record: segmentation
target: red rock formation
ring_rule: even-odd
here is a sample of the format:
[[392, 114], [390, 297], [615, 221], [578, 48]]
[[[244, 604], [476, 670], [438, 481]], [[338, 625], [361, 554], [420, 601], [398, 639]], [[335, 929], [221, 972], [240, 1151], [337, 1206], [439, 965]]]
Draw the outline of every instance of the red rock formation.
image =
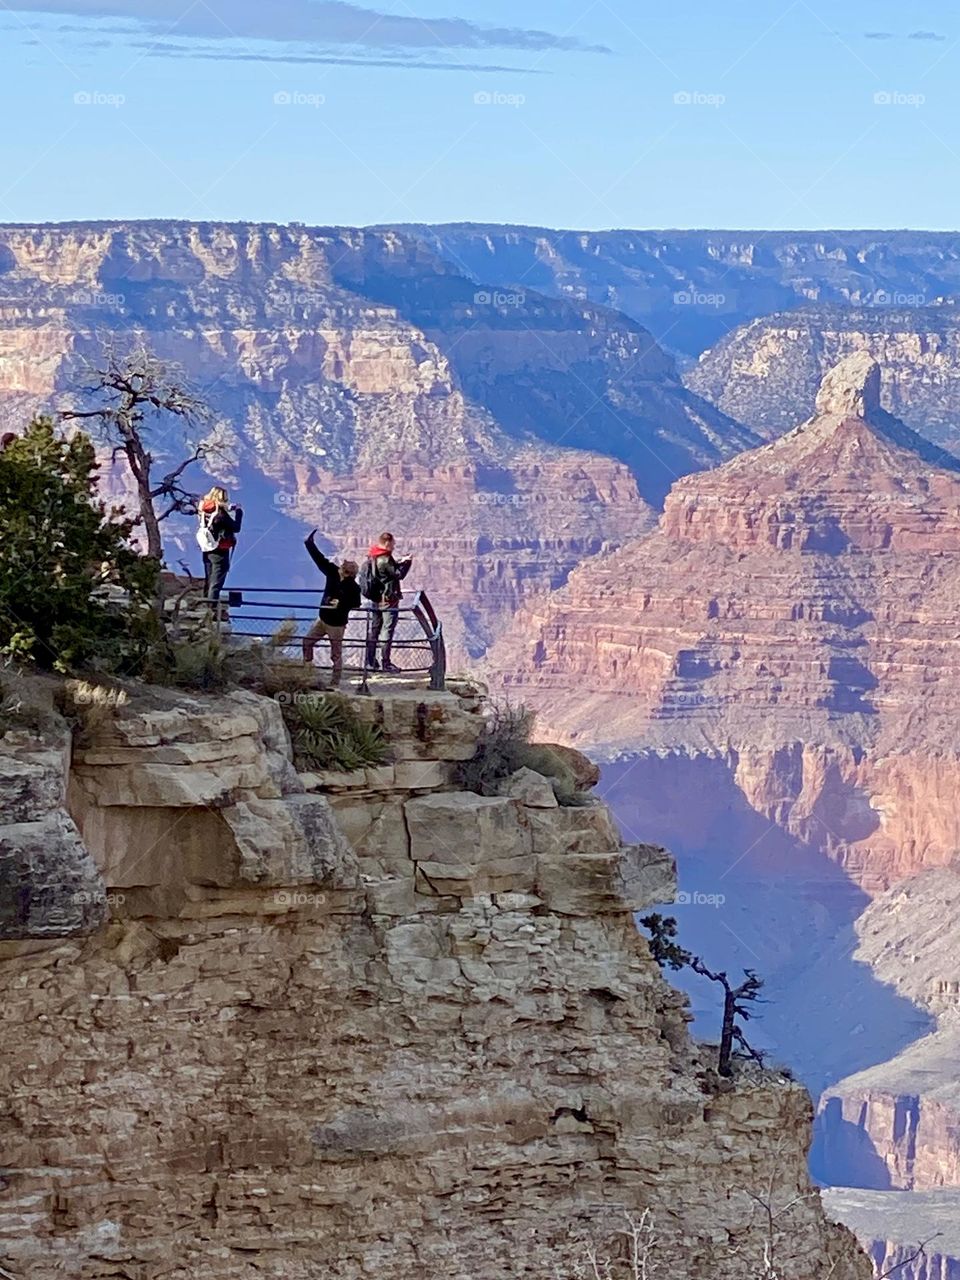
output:
[[855, 355], [824, 379], [814, 418], [776, 442], [745, 454], [713, 471], [686, 477], [673, 486], [657, 531], [575, 572], [565, 588], [522, 614], [489, 663], [508, 690], [539, 708], [542, 728], [578, 745], [635, 755], [641, 821], [660, 839], [655, 773], [663, 751], [688, 758], [687, 773], [706, 779], [700, 789], [687, 778], [685, 823], [693, 806], [704, 814], [729, 815], [732, 797], [798, 845], [829, 855], [871, 892], [919, 869], [947, 863], [960, 845], [955, 796], [960, 770], [954, 710], [960, 635], [960, 471], [934, 466], [937, 451], [879, 407], [879, 370], [868, 358]]

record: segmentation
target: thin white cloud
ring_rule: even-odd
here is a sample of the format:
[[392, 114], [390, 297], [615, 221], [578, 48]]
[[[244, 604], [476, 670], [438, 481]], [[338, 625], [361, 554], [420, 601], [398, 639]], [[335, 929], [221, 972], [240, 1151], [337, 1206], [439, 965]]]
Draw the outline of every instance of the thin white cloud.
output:
[[351, 57], [334, 53], [273, 54], [269, 52], [259, 53], [229, 52], [221, 48], [204, 47], [186, 48], [182, 45], [167, 44], [160, 42], [145, 42], [132, 45], [150, 56], [165, 58], [183, 58], [264, 63], [280, 63], [298, 65], [329, 65], [437, 70], [453, 70], [479, 72], [492, 72], [508, 74], [543, 75], [548, 73], [540, 69], [524, 67], [510, 67], [498, 64], [452, 61], [436, 59], [413, 59], [410, 54], [400, 54], [394, 58], [367, 56]]
[[122, 20], [140, 32], [180, 38], [225, 41], [232, 39], [308, 44], [316, 46], [345, 45], [391, 50], [432, 51], [468, 49], [510, 49], [531, 52], [552, 50], [609, 53], [607, 47], [588, 44], [577, 38], [537, 29], [485, 25], [461, 18], [429, 18], [385, 13], [342, 0], [204, 0], [189, 7], [181, 16], [171, 19], [171, 0], [6, 0], [2, 7], [10, 12], [69, 16], [93, 22], [100, 20]]
[[[940, 42], [945, 41], [947, 37], [934, 31], [924, 30], [918, 30], [909, 33], [905, 38], [909, 40], [933, 41]], [[885, 31], [868, 31], [863, 33], [864, 39], [883, 41], [904, 38], [893, 32]]]

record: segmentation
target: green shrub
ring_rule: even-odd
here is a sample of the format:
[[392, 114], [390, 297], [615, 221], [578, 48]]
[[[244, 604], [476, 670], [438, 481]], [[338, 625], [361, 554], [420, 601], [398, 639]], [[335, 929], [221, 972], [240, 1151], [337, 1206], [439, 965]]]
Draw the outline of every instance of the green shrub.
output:
[[488, 796], [497, 794], [499, 785], [520, 767], [519, 759], [523, 748], [528, 747], [535, 721], [535, 714], [523, 705], [515, 706], [505, 702], [491, 704], [485, 731], [479, 740], [475, 755], [458, 767], [457, 775], [460, 785], [469, 791]]
[[208, 692], [220, 692], [230, 685], [229, 656], [219, 637], [212, 631], [210, 635], [187, 641], [170, 645], [172, 666], [169, 672], [169, 683], [178, 687]]
[[529, 741], [535, 725], [535, 713], [525, 706], [506, 703], [494, 703], [491, 708], [486, 729], [479, 741], [476, 755], [458, 767], [458, 782], [466, 789], [482, 795], [497, 795], [502, 783], [520, 768], [526, 767], [549, 778], [559, 804], [569, 806], [585, 805], [591, 803], [589, 795], [578, 788], [573, 768], [549, 745]]
[[377, 766], [387, 760], [388, 748], [380, 728], [361, 719], [344, 696], [327, 693], [311, 695], [287, 695], [283, 705], [285, 719], [290, 730], [297, 765], [306, 768], [349, 772], [360, 768]]
[[548, 744], [536, 743], [524, 743], [519, 745], [516, 754], [517, 768], [526, 767], [549, 778], [559, 804], [568, 807], [584, 806], [593, 803], [589, 793], [579, 788], [574, 771], [564, 758]]
[[80, 432], [68, 441], [57, 437], [50, 419], [38, 419], [0, 453], [0, 657], [63, 672], [82, 669], [133, 673], [139, 669], [156, 632], [157, 561], [140, 556], [130, 540], [134, 524], [96, 498], [97, 461], [91, 441]]

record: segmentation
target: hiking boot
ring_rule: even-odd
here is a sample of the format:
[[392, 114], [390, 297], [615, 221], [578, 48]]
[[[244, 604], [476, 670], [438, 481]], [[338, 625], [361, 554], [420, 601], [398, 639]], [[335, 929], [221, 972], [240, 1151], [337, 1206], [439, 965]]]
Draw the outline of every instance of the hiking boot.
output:
[[402, 669], [394, 664], [392, 661], [384, 660], [382, 666], [382, 670], [387, 673], [396, 674], [401, 673]]

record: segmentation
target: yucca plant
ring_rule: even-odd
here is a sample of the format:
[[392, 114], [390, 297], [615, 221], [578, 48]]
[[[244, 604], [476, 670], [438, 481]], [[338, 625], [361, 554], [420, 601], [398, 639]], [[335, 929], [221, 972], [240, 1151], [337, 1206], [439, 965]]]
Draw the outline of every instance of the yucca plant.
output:
[[388, 747], [380, 728], [362, 721], [345, 697], [328, 694], [309, 697], [302, 696], [285, 705], [284, 711], [291, 734], [297, 763], [312, 769], [333, 770], [346, 772], [383, 763], [387, 756]]

